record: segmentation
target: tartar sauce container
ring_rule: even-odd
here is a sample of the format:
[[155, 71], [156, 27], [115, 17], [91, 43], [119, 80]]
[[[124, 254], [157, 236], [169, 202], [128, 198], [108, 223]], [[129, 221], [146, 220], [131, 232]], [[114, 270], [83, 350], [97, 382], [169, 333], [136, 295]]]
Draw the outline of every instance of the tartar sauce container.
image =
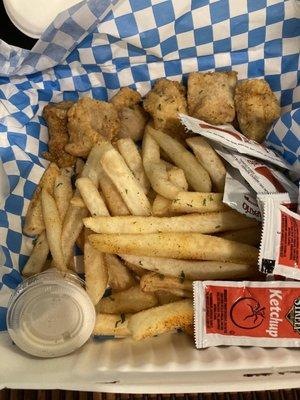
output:
[[15, 344], [25, 352], [38, 357], [56, 357], [68, 354], [82, 346], [91, 336], [95, 322], [95, 309], [89, 297], [84, 289], [84, 282], [78, 276], [71, 272], [64, 273], [55, 269], [51, 269], [27, 279], [18, 286], [9, 303], [7, 315], [7, 327], [9, 335]]

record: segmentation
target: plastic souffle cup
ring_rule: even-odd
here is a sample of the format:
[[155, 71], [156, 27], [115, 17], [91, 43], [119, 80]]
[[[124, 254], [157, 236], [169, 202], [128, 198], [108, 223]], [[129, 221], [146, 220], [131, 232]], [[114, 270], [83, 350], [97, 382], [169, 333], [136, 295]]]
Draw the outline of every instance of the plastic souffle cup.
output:
[[9, 301], [7, 316], [7, 327], [9, 335], [15, 344], [25, 352], [38, 357], [56, 357], [68, 354], [81, 347], [90, 337], [94, 327], [96, 315], [94, 306], [84, 288], [84, 281], [72, 272], [61, 272], [56, 269], [50, 269], [25, 280], [19, 285]]

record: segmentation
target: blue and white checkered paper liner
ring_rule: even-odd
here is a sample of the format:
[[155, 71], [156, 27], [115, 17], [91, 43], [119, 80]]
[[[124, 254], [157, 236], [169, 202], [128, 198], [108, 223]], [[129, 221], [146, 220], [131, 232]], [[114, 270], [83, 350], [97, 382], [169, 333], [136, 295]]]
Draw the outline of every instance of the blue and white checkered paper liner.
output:
[[0, 46], [0, 101], [0, 155], [10, 183], [10, 195], [0, 203], [0, 243], [5, 256], [4, 266], [0, 268], [0, 330], [5, 328], [6, 303], [11, 292], [21, 280], [19, 271], [24, 265], [32, 248], [32, 239], [22, 236], [22, 224], [29, 201], [47, 163], [41, 156], [47, 147], [48, 133], [41, 115], [43, 107], [50, 101], [75, 100], [87, 94], [95, 98], [107, 100], [122, 86], [129, 86], [145, 94], [157, 78], [164, 77], [179, 80], [190, 72], [197, 71], [235, 69], [239, 74], [239, 79], [259, 77], [265, 77], [280, 100], [284, 114], [268, 135], [268, 143], [280, 151], [287, 160], [299, 169], [299, 128], [300, 116], [299, 65], [300, 9], [295, 0], [241, 0], [237, 1], [223, 0], [120, 0], [114, 5], [108, 0], [91, 0], [80, 4], [60, 14], [31, 51], [11, 47], [2, 42]]

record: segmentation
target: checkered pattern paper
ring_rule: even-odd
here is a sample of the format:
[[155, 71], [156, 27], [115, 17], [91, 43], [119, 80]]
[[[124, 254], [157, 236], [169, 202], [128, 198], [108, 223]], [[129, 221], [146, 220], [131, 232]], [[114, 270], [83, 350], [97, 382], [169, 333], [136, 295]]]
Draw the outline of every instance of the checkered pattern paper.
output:
[[267, 143], [283, 154], [285, 159], [299, 169], [299, 129], [300, 115], [299, 66], [300, 8], [295, 0], [235, 0], [121, 0], [117, 1], [101, 0], [88, 0], [60, 14], [31, 51], [11, 47], [4, 43], [0, 44], [0, 153], [10, 186], [10, 195], [0, 202], [0, 242], [5, 258], [4, 267], [0, 267], [0, 329], [5, 329], [5, 317], [7, 301], [11, 292], [21, 280], [19, 272], [24, 265], [32, 248], [32, 239], [22, 236], [22, 226], [29, 201], [47, 163], [41, 155], [47, 149], [48, 133], [41, 115], [43, 107], [50, 101], [75, 100], [87, 94], [94, 98], [108, 100], [120, 87], [129, 86], [145, 94], [157, 78], [166, 77], [176, 80], [185, 80], [188, 73], [193, 71], [224, 70], [233, 69], [238, 71], [239, 79], [259, 77], [265, 77], [281, 103], [283, 115], [270, 132]]

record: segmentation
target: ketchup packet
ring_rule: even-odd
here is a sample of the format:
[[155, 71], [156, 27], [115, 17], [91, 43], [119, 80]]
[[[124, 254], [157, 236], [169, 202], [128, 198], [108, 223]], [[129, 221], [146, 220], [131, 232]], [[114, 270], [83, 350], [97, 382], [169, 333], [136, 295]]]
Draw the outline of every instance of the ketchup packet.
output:
[[261, 221], [262, 217], [261, 213], [256, 197], [257, 197], [255, 192], [237, 170], [227, 165], [226, 170], [227, 170], [226, 174], [224, 192], [223, 198], [223, 202], [239, 212], [251, 218], [255, 218], [256, 220]]
[[273, 347], [300, 347], [300, 282], [282, 282], [276, 281], [270, 282], [240, 282], [218, 281], [196, 281], [194, 285], [195, 335], [196, 347], [199, 349], [214, 346], [227, 345]]
[[300, 215], [290, 210], [285, 206], [280, 204], [273, 196], [269, 196], [264, 202], [263, 225], [263, 230], [260, 249], [259, 262], [259, 267], [262, 273], [279, 275], [293, 279], [300, 280]]
[[277, 170], [272, 166], [258, 160], [237, 153], [215, 144], [215, 151], [232, 166], [236, 168], [256, 193], [287, 193], [296, 198], [298, 191], [297, 186], [292, 182], [281, 172]]
[[268, 162], [289, 170], [293, 170], [294, 168], [272, 150], [268, 148], [263, 144], [258, 143], [246, 137], [235, 129], [232, 125], [220, 125], [216, 126], [186, 115], [180, 114], [181, 121], [187, 129], [192, 131], [222, 145], [223, 146], [239, 153], [248, 155]]

